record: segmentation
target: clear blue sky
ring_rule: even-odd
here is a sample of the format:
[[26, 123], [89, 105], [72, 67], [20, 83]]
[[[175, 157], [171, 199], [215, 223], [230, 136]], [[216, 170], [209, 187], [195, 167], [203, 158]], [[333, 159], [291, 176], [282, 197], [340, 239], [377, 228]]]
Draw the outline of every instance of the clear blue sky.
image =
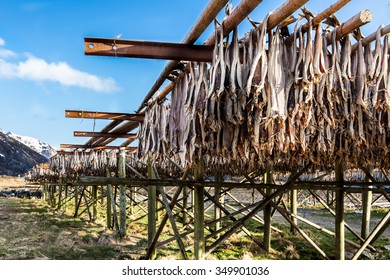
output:
[[[18, 134], [36, 137], [57, 147], [62, 143], [84, 143], [87, 139], [73, 137], [73, 131], [78, 130], [92, 131], [94, 127], [93, 120], [68, 119], [64, 118], [64, 110], [69, 109], [121, 112], [132, 112], [137, 109], [141, 101], [157, 78], [166, 63], [164, 60], [136, 59], [84, 56], [83, 41], [84, 36], [110, 38], [123, 33], [121, 39], [150, 40], [172, 42], [181, 42], [208, 2], [207, 0], [152, 0], [148, 1], [54, 0], [29, 1], [23, 0], [0, 0], [0, 128], [5, 131], [12, 131]], [[390, 24], [390, 0], [352, 0], [344, 9], [336, 14], [342, 23], [363, 9], [370, 9], [374, 15], [373, 21], [361, 29], [366, 35], [375, 31], [381, 24], [385, 25]], [[266, 0], [250, 15], [256, 22], [263, 19], [267, 12], [280, 6], [284, 1], [280, 0]], [[311, 0], [306, 6], [315, 14], [321, 11], [337, 0]], [[239, 28], [241, 36], [251, 28], [246, 20]], [[209, 28], [197, 43], [203, 43], [210, 35], [213, 29]], [[96, 121], [95, 132], [105, 126], [107, 121]], [[236, 6], [240, 1], [234, 0], [232, 5]], [[223, 16], [221, 13], [218, 18], [222, 20]]]

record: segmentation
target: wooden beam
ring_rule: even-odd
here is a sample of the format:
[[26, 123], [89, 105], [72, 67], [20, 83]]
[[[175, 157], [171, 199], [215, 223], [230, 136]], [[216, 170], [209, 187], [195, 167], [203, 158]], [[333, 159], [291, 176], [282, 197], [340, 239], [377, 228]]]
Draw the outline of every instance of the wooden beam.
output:
[[[224, 37], [225, 37], [254, 10], [263, 0], [244, 0], [239, 3], [239, 4], [228, 17], [224, 20], [222, 24], [223, 28], [223, 32]], [[203, 45], [212, 46], [215, 44], [215, 33], [213, 33], [210, 37]], [[217, 32], [218, 32], [219, 35], [221, 27], [220, 26]]]
[[[375, 32], [362, 39], [362, 45], [365, 46], [367, 45], [376, 39], [376, 33], [378, 32]], [[385, 36], [385, 35], [390, 33], [390, 24], [381, 29], [381, 36]], [[358, 43], [355, 43], [351, 48], [351, 52], [352, 52], [356, 51], [358, 47]]]
[[[204, 187], [198, 187], [194, 189], [194, 240], [195, 238], [194, 245], [194, 256], [196, 260], [205, 260], [205, 240], [204, 225], [205, 221], [204, 216]], [[194, 179], [197, 181], [204, 181], [204, 164], [202, 155], [201, 155], [195, 169]]]
[[[194, 44], [197, 39], [199, 38], [209, 25], [217, 16], [221, 10], [228, 2], [228, 0], [211, 0], [198, 19], [182, 43], [187, 44]], [[149, 100], [157, 91], [162, 85], [171, 72], [179, 63], [179, 61], [169, 61], [154, 84], [150, 90], [146, 95], [138, 108], [137, 112], [140, 112], [146, 105]]]
[[[264, 229], [263, 241], [264, 247], [267, 253], [269, 253], [271, 249], [271, 221], [272, 217], [271, 213], [272, 211], [271, 204], [267, 204], [263, 209]], [[272, 180], [273, 173], [272, 175], [272, 170], [270, 166], [268, 166], [267, 169], [266, 173], [264, 175], [264, 183], [267, 184], [272, 184], [273, 178]], [[265, 195], [264, 199], [268, 198], [272, 193], [272, 189], [268, 188], [265, 191]]]
[[[335, 29], [336, 35], [336, 40], [338, 40], [350, 33], [354, 30], [368, 23], [372, 20], [373, 15], [372, 14], [369, 10], [363, 10], [345, 22], [343, 23]], [[327, 40], [328, 44], [331, 44], [332, 40], [332, 32], [331, 32], [327, 34]]]
[[74, 131], [74, 136], [77, 137], [92, 137], [111, 138], [125, 138], [134, 139], [136, 138], [136, 134], [130, 134], [124, 133], [126, 134], [116, 133], [110, 133], [94, 132], [76, 131]]
[[157, 42], [130, 40], [120, 40], [100, 38], [96, 38], [84, 37], [84, 47], [86, 55], [123, 57], [132, 58], [166, 59], [171, 60], [197, 61], [212, 62], [212, 56], [213, 48], [209, 46], [188, 44]]
[[[156, 229], [156, 217], [157, 211], [156, 207], [157, 201], [157, 188], [154, 184], [154, 186], [149, 186], [148, 189], [148, 251], [147, 256], [148, 254], [148, 259], [152, 260], [156, 258], [156, 253], [155, 244], [153, 244], [154, 239], [156, 235], [157, 230]], [[156, 175], [154, 171], [151, 159], [148, 159], [148, 178], [152, 179], [156, 179]]]
[[[123, 185], [119, 185], [120, 195], [120, 204], [119, 225], [120, 229], [119, 232], [120, 238], [124, 238], [126, 235], [126, 211], [127, 213], [126, 204], [126, 187], [123, 183]], [[118, 169], [119, 177], [121, 178], [125, 178], [126, 176], [126, 159], [125, 148], [121, 147], [119, 152], [118, 165]]]
[[280, 190], [302, 189], [313, 190], [325, 190], [329, 189], [335, 191], [340, 189], [342, 185], [344, 193], [359, 193], [368, 190], [363, 186], [373, 186], [373, 189], [369, 189], [374, 193], [390, 193], [390, 188], [378, 188], [378, 186], [386, 186], [390, 185], [390, 181], [382, 182], [342, 182], [344, 183], [327, 181], [319, 182], [306, 182], [302, 181], [289, 183], [284, 185], [256, 183], [242, 183], [223, 181], [225, 182], [201, 181], [191, 181], [168, 179], [153, 179], [131, 178], [104, 177], [84, 176], [80, 176], [75, 184], [84, 185], [92, 185], [94, 184], [103, 185], [107, 184], [118, 185], [122, 184], [136, 186], [142, 186], [155, 185], [176, 187], [180, 186], [187, 187], [210, 187], [214, 188], [220, 186], [223, 188], [254, 188], [252, 187], [270, 188]]
[[[69, 144], [60, 144], [60, 148], [63, 149], [91, 149], [95, 150], [104, 149], [112, 150], [121, 148], [121, 146], [93, 146], [87, 145]], [[138, 148], [134, 147], [122, 147], [126, 149], [125, 150], [130, 151], [134, 151]]]
[[[322, 22], [324, 20], [328, 17], [335, 13], [343, 7], [348, 3], [352, 1], [350, 0], [339, 0], [320, 13], [312, 19], [312, 25], [315, 26]], [[304, 23], [301, 28], [302, 32], [307, 32], [309, 25], [308, 23]], [[293, 34], [286, 38], [286, 43], [291, 43], [294, 39], [294, 35]]]
[[[336, 191], [336, 204], [335, 211], [336, 215], [335, 220], [335, 255], [337, 260], [345, 260], [345, 237], [344, 214], [344, 191], [340, 189]], [[336, 181], [342, 183], [344, 180], [344, 167], [342, 162], [336, 162], [335, 167], [335, 173]]]
[[68, 118], [73, 118], [94, 119], [100, 119], [115, 120], [119, 120], [124, 121], [122, 120], [137, 121], [142, 122], [144, 118], [144, 114], [134, 114], [124, 113], [102, 112], [88, 111], [80, 110], [65, 110], [65, 117]]

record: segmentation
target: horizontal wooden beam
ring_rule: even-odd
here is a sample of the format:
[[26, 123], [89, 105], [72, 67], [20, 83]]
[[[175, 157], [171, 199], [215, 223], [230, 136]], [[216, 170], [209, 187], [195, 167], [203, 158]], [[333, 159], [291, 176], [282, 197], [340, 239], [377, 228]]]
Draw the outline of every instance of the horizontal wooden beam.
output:
[[[60, 144], [60, 149], [91, 149], [95, 150], [104, 149], [108, 149], [110, 150], [122, 148], [121, 146], [93, 146], [87, 145], [69, 144]], [[124, 147], [126, 150], [133, 151], [137, 149], [136, 147]]]
[[[375, 32], [362, 39], [362, 46], [365, 46], [377, 39], [376, 38], [377, 32]], [[384, 36], [390, 33], [390, 24], [381, 29], [381, 36]], [[351, 48], [351, 52], [352, 52], [356, 51], [358, 47], [358, 43], [355, 43]], [[390, 52], [390, 49], [389, 50]]]
[[75, 118], [96, 119], [118, 120], [120, 120], [137, 121], [142, 122], [144, 118], [144, 114], [135, 114], [123, 113], [101, 112], [90, 111], [76, 110], [65, 110], [65, 117], [68, 118]]
[[136, 138], [136, 134], [132, 133], [131, 134], [123, 133], [112, 133], [94, 132], [76, 131], [74, 131], [74, 136], [77, 137], [91, 137], [110, 138], [125, 138], [134, 139]]
[[[138, 185], [147, 186], [147, 185], [154, 186], [156, 185], [161, 186], [169, 186], [176, 187], [180, 186], [191, 187], [215, 187], [219, 186], [225, 188], [255, 188], [259, 187], [264, 188], [268, 188], [282, 190], [300, 189], [321, 190], [338, 190], [342, 188], [344, 192], [357, 193], [367, 191], [371, 191], [375, 193], [390, 193], [390, 188], [378, 188], [381, 186], [386, 186], [390, 185], [390, 182], [379, 182], [375, 183], [371, 182], [323, 182], [304, 182], [302, 181], [289, 183], [282, 185], [258, 183], [242, 183], [223, 181], [225, 182], [205, 181], [195, 181], [166, 179], [153, 179], [131, 178], [105, 177], [82, 176], [73, 184], [84, 183], [94, 185], [103, 185], [110, 184], [117, 185], [140, 186]], [[371, 189], [367, 188], [367, 186], [373, 186]]]
[[159, 42], [128, 40], [120, 40], [100, 38], [96, 38], [84, 37], [84, 47], [86, 55], [105, 56], [109, 56], [135, 58], [165, 59], [170, 60], [199, 61], [211, 62], [213, 49], [211, 46], [198, 45], [175, 43]]

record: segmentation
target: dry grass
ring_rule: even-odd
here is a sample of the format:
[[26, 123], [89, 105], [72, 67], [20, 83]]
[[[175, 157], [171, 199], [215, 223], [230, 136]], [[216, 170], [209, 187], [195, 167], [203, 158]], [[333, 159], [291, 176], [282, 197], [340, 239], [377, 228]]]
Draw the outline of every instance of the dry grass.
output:
[[115, 234], [111, 231], [106, 229], [100, 221], [96, 223], [92, 223], [73, 217], [64, 213], [60, 213], [53, 211], [46, 205], [44, 201], [36, 200], [25, 200], [13, 198], [7, 199], [0, 199], [0, 259], [8, 259], [6, 260], [21, 259], [137, 259], [145, 252], [145, 246], [139, 246], [140, 242], [144, 239], [142, 236], [130, 236], [120, 241], [115, 238]]

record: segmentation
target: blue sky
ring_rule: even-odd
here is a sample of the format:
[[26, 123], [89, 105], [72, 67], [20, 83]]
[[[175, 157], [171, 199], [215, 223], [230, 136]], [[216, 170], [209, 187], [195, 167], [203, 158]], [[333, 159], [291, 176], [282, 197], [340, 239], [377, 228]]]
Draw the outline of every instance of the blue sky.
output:
[[[97, 57], [84, 55], [83, 40], [85, 36], [93, 37], [112, 38], [119, 34], [123, 34], [121, 39], [181, 42], [207, 4], [209, 0], [152, 0], [148, 1], [52, 0], [33, 1], [13, 0], [0, 0], [0, 129], [38, 138], [57, 147], [62, 143], [84, 143], [87, 139], [73, 137], [73, 131], [78, 130], [97, 131], [106, 125], [107, 121], [68, 119], [64, 118], [64, 110], [69, 109], [120, 112], [134, 112], [159, 75], [167, 61], [162, 60]], [[362, 28], [364, 34], [371, 34], [381, 25], [390, 25], [390, 0], [353, 0], [337, 14], [341, 22], [348, 19], [363, 9], [370, 9], [374, 16], [373, 21]], [[251, 15], [252, 20], [261, 21], [267, 12], [280, 6], [284, 1], [280, 0], [264, 0]], [[311, 0], [306, 6], [315, 14], [321, 11], [337, 0]], [[250, 24], [246, 21], [239, 26], [240, 36], [250, 30]], [[197, 42], [202, 44], [213, 31], [210, 27]], [[240, 0], [232, 0], [233, 6], [239, 5]], [[223, 13], [218, 18], [222, 21]]]

